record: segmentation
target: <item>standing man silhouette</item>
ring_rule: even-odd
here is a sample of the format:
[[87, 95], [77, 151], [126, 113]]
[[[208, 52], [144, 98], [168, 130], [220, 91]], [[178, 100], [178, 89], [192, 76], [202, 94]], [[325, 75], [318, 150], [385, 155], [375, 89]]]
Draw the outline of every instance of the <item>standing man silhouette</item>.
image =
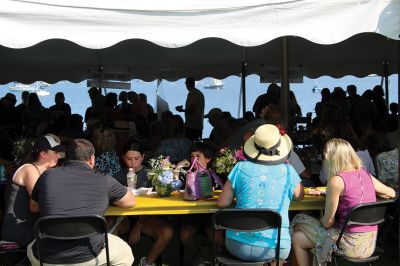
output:
[[176, 107], [177, 112], [185, 112], [185, 132], [188, 138], [193, 141], [198, 139], [202, 137], [203, 126], [204, 112], [205, 103], [204, 96], [201, 91], [195, 88], [195, 81], [192, 77], [187, 78], [185, 83], [189, 93], [187, 97], [184, 110], [182, 105]]

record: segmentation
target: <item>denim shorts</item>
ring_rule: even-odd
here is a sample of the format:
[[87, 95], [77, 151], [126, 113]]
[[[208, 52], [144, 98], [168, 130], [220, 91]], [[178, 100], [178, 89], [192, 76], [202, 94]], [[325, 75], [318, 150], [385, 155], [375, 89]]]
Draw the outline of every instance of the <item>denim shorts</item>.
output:
[[[230, 254], [239, 259], [247, 261], [265, 261], [270, 260], [275, 258], [275, 248], [270, 248], [254, 246], [243, 243], [229, 238], [226, 238], [225, 242], [226, 248]], [[290, 248], [286, 249], [280, 248], [280, 260], [284, 260], [288, 257], [290, 252]]]

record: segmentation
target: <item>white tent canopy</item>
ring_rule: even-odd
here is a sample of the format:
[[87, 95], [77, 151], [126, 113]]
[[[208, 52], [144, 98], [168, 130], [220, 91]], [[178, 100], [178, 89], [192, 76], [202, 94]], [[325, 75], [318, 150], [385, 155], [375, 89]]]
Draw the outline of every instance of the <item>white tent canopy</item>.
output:
[[247, 74], [256, 73], [262, 76], [270, 74], [271, 69], [279, 69], [281, 62], [281, 36], [288, 36], [290, 69], [297, 70], [309, 77], [317, 77], [325, 74], [338, 77], [348, 74], [363, 76], [373, 73], [383, 75], [382, 62], [387, 61], [389, 65], [389, 74], [398, 72], [400, 29], [400, 0], [323, 0], [284, 1], [274, 0], [178, 1], [154, 0], [150, 1], [106, 0], [87, 1], [63, 0], [22, 1], [0, 0], [0, 83], [19, 81], [27, 83], [39, 80], [54, 82], [61, 80], [80, 81], [87, 78], [88, 72], [97, 71], [98, 67], [110, 72], [127, 72], [131, 78], [150, 80], [157, 78], [176, 79], [189, 75], [198, 78], [206, 76], [222, 77], [240, 73], [242, 62], [247, 62]]

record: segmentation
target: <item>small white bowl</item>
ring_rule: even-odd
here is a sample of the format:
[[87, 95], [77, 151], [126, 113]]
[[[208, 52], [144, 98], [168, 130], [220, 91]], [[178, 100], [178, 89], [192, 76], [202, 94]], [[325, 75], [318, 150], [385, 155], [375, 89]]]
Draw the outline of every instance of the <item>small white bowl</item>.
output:
[[152, 187], [146, 188], [147, 187], [142, 187], [136, 190], [137, 192], [138, 190], [138, 194], [141, 195], [145, 195], [150, 194], [153, 188]]

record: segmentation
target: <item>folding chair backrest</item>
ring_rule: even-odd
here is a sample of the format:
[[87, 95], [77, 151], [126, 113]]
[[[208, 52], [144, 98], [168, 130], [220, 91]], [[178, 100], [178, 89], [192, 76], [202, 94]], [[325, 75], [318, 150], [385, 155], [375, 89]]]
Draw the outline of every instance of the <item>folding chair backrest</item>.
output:
[[105, 219], [100, 216], [94, 215], [92, 216], [75, 216], [71, 217], [65, 216], [50, 216], [44, 217], [38, 220], [35, 226], [35, 232], [40, 239], [50, 238], [48, 239], [68, 240], [81, 239], [97, 234], [102, 233], [107, 233], [107, 225]]
[[347, 218], [347, 225], [376, 225], [384, 222], [385, 214], [388, 205], [394, 203], [393, 199], [386, 201], [382, 201], [371, 203], [367, 203], [358, 205], [352, 208]]
[[338, 239], [336, 243], [339, 244], [340, 241], [346, 229], [350, 225], [377, 225], [385, 221], [385, 213], [388, 206], [389, 205], [394, 203], [394, 200], [386, 200], [377, 202], [360, 204], [352, 208], [349, 213], [342, 228], [341, 232]]
[[273, 210], [269, 209], [222, 209], [215, 213], [213, 217], [213, 224], [215, 229], [227, 229], [237, 231], [252, 232], [276, 228], [281, 228], [281, 218], [280, 214]]
[[42, 239], [65, 240], [77, 240], [100, 234], [104, 234], [104, 239], [106, 247], [107, 263], [108, 266], [109, 260], [108, 240], [107, 229], [107, 223], [103, 216], [95, 215], [86, 215], [84, 216], [48, 216], [40, 218], [36, 223], [34, 229], [35, 237], [38, 251], [39, 259], [42, 265], [42, 260], [40, 254], [40, 243]]
[[[253, 232], [270, 229], [278, 229], [275, 260], [279, 261], [281, 228], [282, 221], [281, 217], [279, 213], [273, 210], [269, 209], [221, 209], [214, 214], [212, 220], [213, 225], [214, 229], [226, 229], [236, 231], [249, 232]], [[216, 249], [214, 235], [213, 236], [213, 247], [212, 251], [213, 255], [213, 260], [215, 263], [216, 253]]]

